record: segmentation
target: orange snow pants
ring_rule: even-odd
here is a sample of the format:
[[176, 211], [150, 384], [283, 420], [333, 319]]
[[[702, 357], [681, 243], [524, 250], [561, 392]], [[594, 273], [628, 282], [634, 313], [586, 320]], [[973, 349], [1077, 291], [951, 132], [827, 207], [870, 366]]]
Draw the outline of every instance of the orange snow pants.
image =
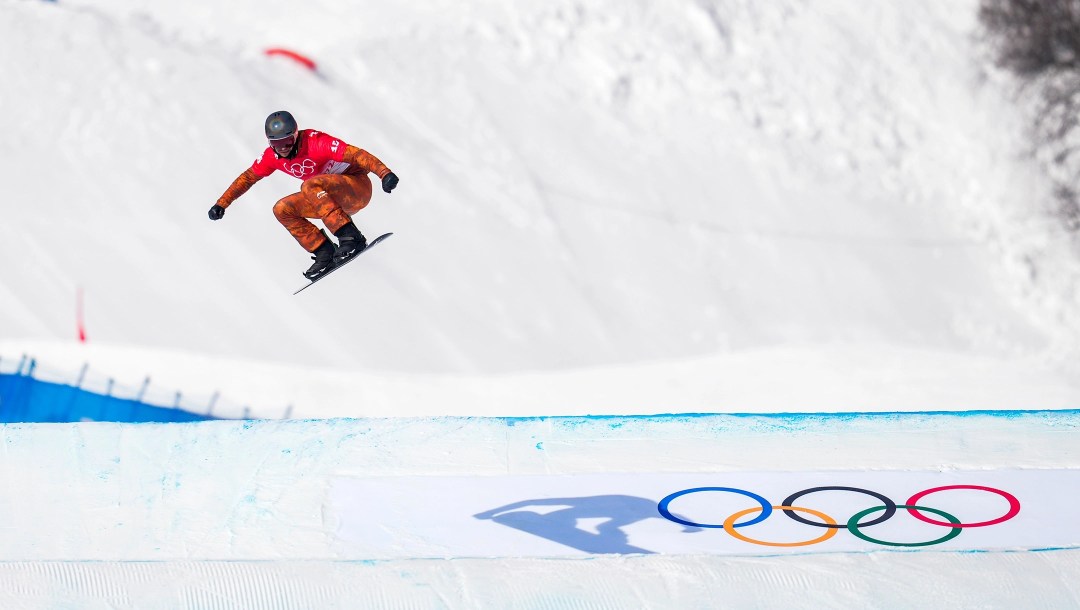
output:
[[322, 233], [309, 219], [319, 219], [332, 234], [351, 221], [351, 216], [368, 205], [372, 195], [372, 182], [366, 174], [324, 174], [304, 181], [300, 191], [280, 199], [274, 206], [273, 211], [279, 221], [307, 251], [314, 252], [324, 239]]

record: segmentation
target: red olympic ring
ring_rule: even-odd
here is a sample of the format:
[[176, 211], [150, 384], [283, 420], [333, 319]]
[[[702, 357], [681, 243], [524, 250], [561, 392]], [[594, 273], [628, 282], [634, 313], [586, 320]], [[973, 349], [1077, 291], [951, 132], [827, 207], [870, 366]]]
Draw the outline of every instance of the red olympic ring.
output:
[[924, 516], [914, 508], [907, 508], [908, 512], [916, 518], [927, 523], [941, 526], [957, 528], [970, 528], [994, 525], [1012, 519], [1020, 512], [1020, 502], [1016, 497], [1009, 493], [999, 489], [989, 487], [973, 485], [949, 485], [929, 489], [919, 492], [909, 498], [905, 504], [911, 506], [918, 506], [918, 500], [932, 493], [948, 490], [959, 489], [968, 489], [991, 492], [1003, 497], [1010, 503], [1009, 511], [1001, 517], [991, 520], [973, 523], [960, 523], [956, 524], [932, 519]]

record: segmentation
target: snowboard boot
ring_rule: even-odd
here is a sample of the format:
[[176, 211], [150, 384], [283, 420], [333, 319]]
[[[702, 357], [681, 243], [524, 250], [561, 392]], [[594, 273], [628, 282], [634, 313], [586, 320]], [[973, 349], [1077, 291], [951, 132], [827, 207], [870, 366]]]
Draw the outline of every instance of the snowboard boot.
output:
[[367, 245], [367, 241], [365, 237], [353, 223], [349, 222], [334, 233], [339, 240], [340, 244], [333, 254], [333, 264], [339, 265], [348, 260], [365, 249]]
[[333, 242], [328, 237], [313, 253], [312, 259], [316, 262], [306, 271], [302, 274], [309, 280], [315, 280], [323, 275], [334, 267], [334, 261], [335, 247]]

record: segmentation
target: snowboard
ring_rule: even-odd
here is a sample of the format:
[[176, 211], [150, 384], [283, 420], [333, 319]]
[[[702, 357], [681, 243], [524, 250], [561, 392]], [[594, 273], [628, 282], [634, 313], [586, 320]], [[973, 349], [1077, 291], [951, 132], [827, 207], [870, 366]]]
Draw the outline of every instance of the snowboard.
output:
[[292, 294], [295, 295], [315, 284], [319, 282], [356, 259], [393, 234], [394, 233], [385, 233], [368, 243], [366, 247], [339, 265], [333, 267], [327, 272], [311, 281]]

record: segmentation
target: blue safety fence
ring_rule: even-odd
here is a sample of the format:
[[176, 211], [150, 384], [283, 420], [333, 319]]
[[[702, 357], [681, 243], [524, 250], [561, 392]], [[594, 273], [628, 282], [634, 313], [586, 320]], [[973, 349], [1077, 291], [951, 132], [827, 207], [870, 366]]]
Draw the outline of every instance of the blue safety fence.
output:
[[[90, 373], [88, 364], [66, 384], [63, 380], [64, 375], [40, 369], [35, 360], [23, 356], [19, 361], [0, 360], [0, 423], [27, 422], [69, 422], [92, 421], [127, 422], [188, 422], [221, 419], [247, 419], [251, 411], [246, 407], [240, 408], [233, 405], [219, 405], [219, 397], [216, 393], [209, 397], [185, 397], [179, 392], [164, 394], [159, 391], [151, 391], [149, 377], [137, 388], [118, 385], [114, 380], [95, 373]], [[289, 416], [290, 409], [285, 411], [285, 418]], [[156, 399], [149, 398], [148, 394], [154, 394]], [[215, 414], [215, 407], [221, 410]]]

